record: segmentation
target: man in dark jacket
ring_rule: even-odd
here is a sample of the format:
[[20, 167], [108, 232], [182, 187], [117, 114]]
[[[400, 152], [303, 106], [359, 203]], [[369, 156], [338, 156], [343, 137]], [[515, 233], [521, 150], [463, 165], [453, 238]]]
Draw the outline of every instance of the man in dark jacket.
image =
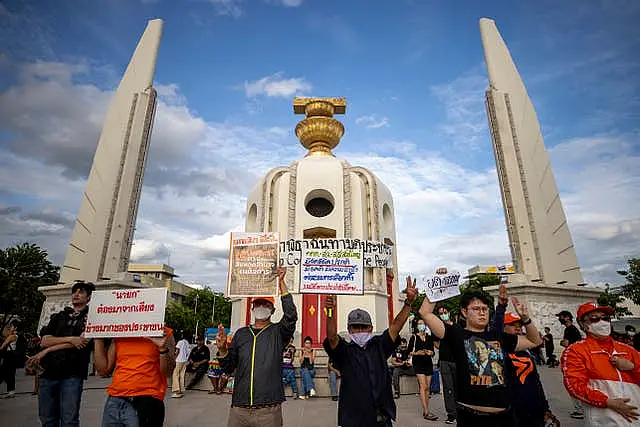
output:
[[256, 425], [267, 427], [283, 426], [283, 421], [281, 404], [285, 399], [282, 378], [282, 354], [294, 333], [297, 320], [297, 312], [292, 297], [288, 292], [285, 282], [285, 270], [281, 267], [278, 271], [278, 279], [282, 306], [284, 314], [280, 322], [271, 324], [270, 319], [275, 310], [273, 298], [257, 298], [253, 300], [253, 311], [254, 324], [237, 330], [233, 337], [230, 347], [227, 347], [227, 338], [223, 325], [219, 325], [217, 339], [218, 357], [222, 371], [231, 375], [235, 370], [234, 388], [228, 426], [233, 427]]
[[67, 307], [62, 311], [51, 316], [49, 323], [41, 331], [41, 347], [52, 350], [42, 358], [41, 365], [45, 370], [40, 376], [38, 398], [40, 421], [43, 427], [59, 426], [64, 427], [79, 426], [79, 413], [83, 383], [87, 379], [89, 359], [91, 350], [90, 341], [82, 336], [85, 329], [89, 302], [95, 286], [89, 282], [76, 282], [72, 288], [72, 307]]

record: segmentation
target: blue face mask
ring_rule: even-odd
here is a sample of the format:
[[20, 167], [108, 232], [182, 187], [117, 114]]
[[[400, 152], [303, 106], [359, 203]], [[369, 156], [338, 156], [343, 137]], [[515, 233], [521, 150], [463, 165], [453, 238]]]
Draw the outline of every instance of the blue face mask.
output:
[[358, 333], [353, 333], [349, 334], [351, 341], [355, 343], [359, 346], [363, 348], [364, 348], [367, 343], [373, 336], [373, 334], [369, 332], [362, 332]]
[[420, 332], [424, 332], [426, 329], [426, 325], [422, 324], [418, 324], [420, 325], [417, 325], [417, 330]]

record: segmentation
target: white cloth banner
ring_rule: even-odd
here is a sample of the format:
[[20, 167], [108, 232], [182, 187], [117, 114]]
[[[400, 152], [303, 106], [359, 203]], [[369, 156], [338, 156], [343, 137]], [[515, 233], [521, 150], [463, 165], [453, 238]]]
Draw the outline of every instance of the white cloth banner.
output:
[[87, 324], [85, 330], [85, 338], [102, 338], [121, 337], [162, 336], [164, 331], [164, 323], [167, 292], [167, 288], [142, 288], [140, 289], [129, 289], [94, 291], [89, 306]]
[[460, 273], [455, 272], [444, 274], [437, 274], [433, 276], [425, 276], [422, 281], [418, 286], [419, 292], [425, 293], [431, 302], [436, 302], [448, 299], [460, 295]]
[[362, 295], [364, 291], [362, 272], [363, 266], [362, 250], [353, 250], [329, 249], [325, 250], [303, 249], [301, 270], [300, 293], [348, 294]]

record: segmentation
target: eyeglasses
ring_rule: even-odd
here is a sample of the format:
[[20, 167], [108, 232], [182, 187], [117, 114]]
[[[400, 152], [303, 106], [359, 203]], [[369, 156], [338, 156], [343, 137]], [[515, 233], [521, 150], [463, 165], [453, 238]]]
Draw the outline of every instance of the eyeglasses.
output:
[[602, 315], [604, 316], [589, 316], [588, 319], [590, 323], [596, 323], [602, 320], [602, 321], [609, 322], [611, 319], [611, 317], [607, 315]]
[[488, 313], [489, 310], [488, 307], [485, 307], [475, 306], [473, 307], [469, 307], [468, 310], [469, 310], [480, 313]]

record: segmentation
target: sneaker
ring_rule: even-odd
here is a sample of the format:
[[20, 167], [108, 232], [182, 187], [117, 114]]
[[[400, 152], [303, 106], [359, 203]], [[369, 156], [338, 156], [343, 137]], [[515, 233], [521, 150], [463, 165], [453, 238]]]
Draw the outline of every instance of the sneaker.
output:
[[575, 411], [570, 414], [570, 417], [574, 419], [584, 419], [584, 414], [580, 412]]
[[332, 401], [337, 401], [339, 400], [338, 396], [332, 396]]
[[9, 391], [9, 392], [2, 396], [2, 398], [7, 399], [16, 397], [15, 396], [15, 391]]
[[446, 420], [445, 419], [445, 424], [454, 424], [456, 422], [456, 418], [452, 416], [448, 416]]
[[172, 398], [182, 398], [183, 396], [183, 394], [179, 393], [172, 393]]
[[301, 400], [305, 400], [306, 398], [306, 396], [302, 395], [301, 394], [298, 398]]
[[400, 395], [400, 394], [399, 392], [395, 392], [394, 395], [394, 399], [399, 399]]
[[310, 397], [314, 397], [316, 394], [316, 392], [314, 388], [312, 388], [309, 393]]

